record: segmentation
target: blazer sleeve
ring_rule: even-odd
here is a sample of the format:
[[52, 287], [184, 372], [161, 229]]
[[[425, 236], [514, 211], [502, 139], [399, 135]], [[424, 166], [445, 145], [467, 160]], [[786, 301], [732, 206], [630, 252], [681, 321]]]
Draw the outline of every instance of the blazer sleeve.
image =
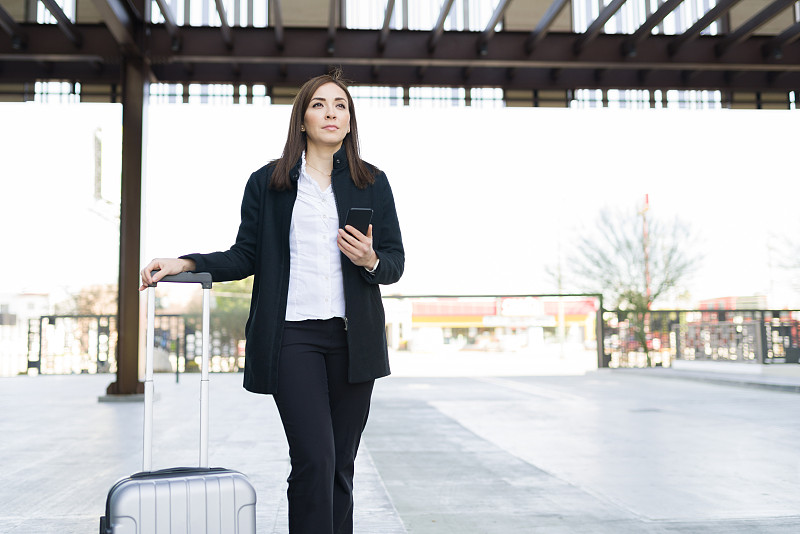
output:
[[264, 177], [258, 171], [251, 175], [245, 187], [241, 208], [241, 220], [235, 243], [226, 251], [222, 251], [205, 254], [195, 253], [180, 257], [194, 260], [196, 264], [195, 272], [209, 272], [215, 282], [235, 280], [246, 278], [255, 272], [255, 268], [261, 211], [261, 205], [262, 189], [266, 186]]
[[405, 257], [403, 243], [392, 190], [384, 173], [380, 173], [376, 178], [378, 201], [380, 212], [377, 221], [373, 221], [373, 238], [373, 247], [380, 261], [375, 273], [369, 274], [365, 269], [361, 269], [362, 275], [370, 284], [391, 284], [397, 282], [403, 274]]

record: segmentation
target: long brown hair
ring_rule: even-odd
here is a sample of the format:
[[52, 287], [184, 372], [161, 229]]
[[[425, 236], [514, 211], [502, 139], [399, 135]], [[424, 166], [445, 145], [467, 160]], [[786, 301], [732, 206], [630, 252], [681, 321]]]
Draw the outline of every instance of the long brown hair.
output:
[[341, 69], [336, 69], [332, 73], [314, 77], [303, 84], [294, 100], [292, 110], [286, 143], [281, 158], [272, 162], [275, 166], [270, 183], [270, 188], [277, 190], [287, 190], [293, 187], [289, 174], [300, 158], [302, 153], [306, 148], [306, 133], [300, 130], [305, 113], [315, 92], [322, 86], [328, 83], [333, 83], [345, 92], [350, 116], [350, 131], [343, 140], [352, 180], [357, 187], [363, 189], [374, 182], [374, 175], [378, 169], [372, 168], [361, 159], [358, 137], [356, 116], [352, 98], [342, 77]]

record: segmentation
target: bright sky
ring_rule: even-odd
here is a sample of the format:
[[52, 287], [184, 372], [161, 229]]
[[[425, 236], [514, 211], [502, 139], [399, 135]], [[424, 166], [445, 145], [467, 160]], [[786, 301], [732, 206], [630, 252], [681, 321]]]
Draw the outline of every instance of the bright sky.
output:
[[[791, 287], [789, 274], [770, 266], [769, 242], [798, 231], [797, 111], [580, 110], [518, 108], [496, 109], [438, 109], [374, 108], [357, 106], [363, 157], [386, 171], [394, 191], [407, 253], [406, 274], [398, 284], [384, 288], [384, 294], [543, 293], [556, 289], [544, 269], [556, 263], [559, 239], [563, 250], [603, 206], [637, 207], [648, 193], [653, 217], [681, 215], [698, 230], [702, 238], [688, 245], [703, 248], [706, 261], [688, 286], [694, 299], [734, 295], [769, 294], [771, 306], [800, 306], [800, 297]], [[103, 195], [113, 200], [118, 194], [121, 108], [114, 105], [0, 104], [0, 160], [2, 164], [0, 294], [27, 291], [51, 292], [117, 280], [118, 232], [113, 211], [94, 200], [94, 135], [99, 127], [103, 141]], [[243, 187], [250, 173], [281, 154], [290, 110], [283, 106], [154, 105], [150, 106], [142, 262], [152, 257], [226, 249], [235, 239]]]

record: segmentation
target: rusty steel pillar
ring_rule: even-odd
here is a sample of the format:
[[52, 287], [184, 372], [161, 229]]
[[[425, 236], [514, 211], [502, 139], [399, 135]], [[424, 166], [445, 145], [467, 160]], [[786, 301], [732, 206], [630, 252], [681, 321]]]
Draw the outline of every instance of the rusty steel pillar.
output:
[[145, 60], [140, 57], [127, 57], [124, 63], [122, 104], [123, 108], [122, 165], [118, 307], [117, 379], [107, 387], [107, 395], [143, 395], [143, 385], [139, 380], [139, 284], [142, 199], [142, 182], [144, 159], [147, 103], [149, 92], [149, 69]]

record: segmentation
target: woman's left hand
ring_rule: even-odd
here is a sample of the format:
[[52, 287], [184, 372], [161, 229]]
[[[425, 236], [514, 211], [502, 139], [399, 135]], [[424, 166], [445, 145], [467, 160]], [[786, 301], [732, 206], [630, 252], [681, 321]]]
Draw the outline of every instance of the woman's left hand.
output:
[[372, 269], [377, 261], [377, 256], [372, 247], [372, 226], [370, 223], [366, 236], [350, 225], [345, 226], [345, 229], [339, 229], [339, 233], [337, 243], [339, 248], [355, 265], [364, 267], [368, 269]]

